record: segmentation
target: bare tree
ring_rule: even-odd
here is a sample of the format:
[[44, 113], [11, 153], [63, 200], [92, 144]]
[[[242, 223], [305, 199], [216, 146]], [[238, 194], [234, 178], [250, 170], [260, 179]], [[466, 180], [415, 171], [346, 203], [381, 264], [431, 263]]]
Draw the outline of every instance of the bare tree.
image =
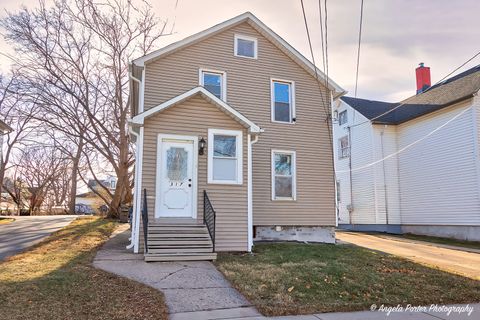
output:
[[[23, 149], [16, 166], [18, 167], [20, 177], [28, 191], [29, 195], [27, 203], [29, 212], [31, 214], [38, 212], [44, 202], [55, 187], [55, 184], [59, 182], [65, 174], [65, 169], [68, 168], [68, 159], [63, 158], [61, 153], [55, 149], [38, 145], [36, 146], [29, 146]], [[58, 205], [58, 202], [53, 205]]]
[[[151, 50], [165, 29], [166, 23], [157, 19], [146, 2], [137, 8], [132, 1], [108, 0], [99, 3], [88, 0], [54, 1], [53, 7], [47, 8], [43, 2], [39, 2], [39, 8], [32, 10], [24, 9], [16, 14], [9, 13], [1, 23], [6, 32], [6, 38], [13, 44], [18, 56], [16, 63], [22, 66], [26, 87], [32, 92], [32, 99], [40, 95], [41, 107], [49, 111], [54, 107], [56, 119], [49, 119], [49, 124], [56, 128], [63, 127], [65, 135], [71, 136], [73, 140], [78, 142], [76, 152], [72, 159], [79, 159], [82, 154], [88, 157], [100, 158], [99, 162], [106, 162], [116, 174], [118, 180], [115, 191], [109, 202], [110, 216], [117, 216], [121, 204], [131, 200], [131, 171], [133, 160], [127, 126], [129, 116], [128, 81], [128, 63], [133, 57], [141, 55]], [[94, 152], [84, 153], [83, 148], [88, 144]], [[97, 168], [92, 167], [90, 171], [94, 172]]]
[[3, 138], [3, 156], [0, 163], [0, 186], [3, 186], [3, 182], [5, 174], [9, 167], [11, 158], [14, 152], [22, 149], [28, 143], [32, 141], [39, 124], [34, 122], [34, 116], [38, 108], [32, 103], [25, 103], [18, 91], [18, 71], [12, 73], [8, 78], [0, 75], [0, 115], [5, 123], [10, 126], [13, 130]]

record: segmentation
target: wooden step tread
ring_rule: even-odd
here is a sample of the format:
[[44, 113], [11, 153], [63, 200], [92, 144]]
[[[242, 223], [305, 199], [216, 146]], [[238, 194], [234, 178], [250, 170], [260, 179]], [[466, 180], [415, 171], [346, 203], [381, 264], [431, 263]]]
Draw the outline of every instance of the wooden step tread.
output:
[[145, 256], [145, 262], [164, 261], [188, 261], [215, 260], [218, 255], [215, 253], [184, 253], [172, 254], [147, 253]]
[[148, 232], [148, 237], [157, 238], [210, 238], [209, 234], [207, 233], [187, 233], [181, 234], [183, 233], [178, 234], [174, 233], [152, 233]]
[[150, 254], [161, 253], [159, 254], [184, 253], [212, 253], [213, 247], [207, 247], [203, 248], [199, 247], [194, 248], [190, 247], [186, 247], [182, 248], [149, 248], [148, 253]]
[[151, 249], [186, 249], [184, 248], [199, 249], [207, 248], [209, 249], [213, 248], [213, 245], [211, 244], [194, 244], [178, 245], [174, 244], [170, 245], [150, 245], [149, 243], [148, 248]]

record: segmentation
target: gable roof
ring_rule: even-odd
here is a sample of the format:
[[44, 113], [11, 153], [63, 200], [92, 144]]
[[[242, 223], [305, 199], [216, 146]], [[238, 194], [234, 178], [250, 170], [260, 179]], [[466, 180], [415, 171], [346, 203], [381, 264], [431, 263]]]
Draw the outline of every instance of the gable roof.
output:
[[[142, 67], [146, 64], [160, 58], [165, 55], [169, 54], [210, 37], [236, 25], [246, 22], [275, 45], [283, 52], [303, 68], [315, 78], [316, 71], [320, 80], [324, 82], [327, 78], [326, 75], [318, 68], [282, 38], [268, 27], [249, 11], [195, 34], [160, 49], [152, 52], [142, 57], [133, 60], [133, 64]], [[328, 78], [328, 88], [334, 92], [334, 99], [346, 93], [347, 92], [332, 80]]]
[[145, 119], [165, 110], [175, 106], [187, 100], [196, 95], [201, 95], [202, 97], [220, 110], [228, 115], [248, 129], [252, 133], [260, 133], [264, 131], [260, 127], [229, 105], [205, 89], [204, 87], [198, 86], [165, 102], [137, 115], [131, 119], [131, 124], [136, 124], [143, 125]]
[[[412, 96], [400, 102], [393, 103], [349, 97], [342, 97], [341, 99], [363, 115], [374, 123], [381, 124], [400, 124], [418, 117], [441, 109], [471, 97], [480, 90], [480, 64], [470, 69], [433, 86], [426, 92]], [[395, 111], [388, 112], [393, 109]], [[402, 106], [398, 107], [401, 103]], [[389, 113], [382, 115], [387, 112]]]

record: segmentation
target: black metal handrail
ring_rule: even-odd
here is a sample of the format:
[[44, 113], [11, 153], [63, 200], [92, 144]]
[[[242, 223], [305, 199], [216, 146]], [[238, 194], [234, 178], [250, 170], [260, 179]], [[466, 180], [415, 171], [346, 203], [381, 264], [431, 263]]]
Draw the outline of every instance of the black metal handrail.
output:
[[216, 217], [216, 213], [211, 203], [206, 191], [204, 189], [204, 205], [203, 220], [205, 224], [207, 227], [211, 240], [212, 240], [213, 248], [212, 252], [215, 252], [215, 233]]
[[143, 194], [142, 214], [142, 219], [144, 238], [144, 243], [145, 253], [148, 253], [148, 245], [147, 241], [148, 235], [148, 212], [147, 197], [147, 193], [146, 189], [144, 189]]

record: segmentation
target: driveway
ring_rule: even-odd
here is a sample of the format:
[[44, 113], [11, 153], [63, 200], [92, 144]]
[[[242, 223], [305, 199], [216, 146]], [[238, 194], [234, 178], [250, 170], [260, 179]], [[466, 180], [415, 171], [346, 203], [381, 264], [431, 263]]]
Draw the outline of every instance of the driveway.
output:
[[78, 217], [74, 215], [59, 215], [55, 216], [18, 216], [12, 218], [17, 219], [13, 222], [5, 224], [0, 224], [0, 260], [2, 260], [9, 256], [14, 255], [39, 242], [44, 238], [67, 225]]
[[480, 280], [480, 254], [438, 246], [433, 243], [420, 242], [406, 239], [396, 239], [392, 237], [359, 233], [337, 231], [336, 238], [342, 241], [371, 249], [380, 251], [405, 258], [424, 265], [436, 267], [445, 271], [462, 275], [473, 279]]

